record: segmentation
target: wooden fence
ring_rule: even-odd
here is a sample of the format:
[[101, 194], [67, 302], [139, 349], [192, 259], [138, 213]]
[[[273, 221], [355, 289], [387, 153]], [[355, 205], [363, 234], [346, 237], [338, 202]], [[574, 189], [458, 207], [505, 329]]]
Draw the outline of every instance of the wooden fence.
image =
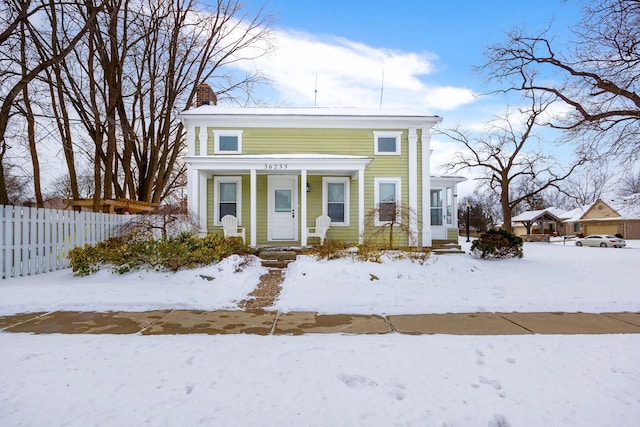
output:
[[68, 256], [69, 249], [87, 244], [93, 244], [111, 237], [115, 228], [129, 219], [127, 215], [121, 215], [87, 212], [78, 212], [48, 209], [0, 205], [0, 279], [38, 274], [69, 267]]

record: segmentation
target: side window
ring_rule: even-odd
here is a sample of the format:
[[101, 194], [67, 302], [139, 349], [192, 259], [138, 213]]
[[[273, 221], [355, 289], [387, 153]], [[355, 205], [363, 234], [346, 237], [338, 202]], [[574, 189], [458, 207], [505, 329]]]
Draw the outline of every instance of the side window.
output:
[[214, 130], [214, 154], [242, 154], [242, 131]]
[[374, 132], [374, 154], [379, 155], [401, 155], [401, 140], [402, 132], [398, 131], [390, 131], [388, 132]]
[[232, 215], [237, 218], [240, 226], [242, 220], [241, 215], [242, 210], [241, 205], [242, 177], [228, 177], [220, 176], [214, 178], [214, 211], [215, 225], [221, 225], [220, 220], [226, 215]]
[[332, 221], [331, 226], [340, 225], [349, 226], [349, 220], [350, 178], [346, 177], [325, 177], [323, 180], [323, 214], [329, 216]]
[[374, 191], [375, 205], [377, 209], [375, 220], [375, 225], [382, 225], [391, 221], [400, 222], [400, 218], [396, 217], [400, 200], [400, 178], [375, 178], [374, 183], [375, 186]]

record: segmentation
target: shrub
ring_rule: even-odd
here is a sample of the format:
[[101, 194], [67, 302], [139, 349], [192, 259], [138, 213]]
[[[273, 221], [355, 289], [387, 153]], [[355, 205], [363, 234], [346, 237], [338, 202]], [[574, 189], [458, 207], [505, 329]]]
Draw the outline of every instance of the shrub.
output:
[[330, 260], [344, 258], [348, 258], [354, 261], [365, 262], [373, 262], [378, 263], [382, 262], [383, 257], [398, 259], [406, 258], [423, 265], [430, 256], [430, 251], [418, 250], [414, 248], [409, 248], [405, 250], [392, 251], [383, 249], [382, 242], [367, 241], [357, 246], [348, 245], [341, 241], [337, 240], [326, 240], [324, 245], [316, 248], [312, 252], [317, 258]]
[[187, 268], [193, 268], [217, 262], [233, 254], [244, 254], [254, 253], [237, 239], [228, 239], [215, 235], [208, 235], [202, 238], [183, 233], [175, 237], [165, 239], [155, 240], [143, 234], [134, 233], [124, 237], [116, 237], [92, 246], [72, 249], [69, 253], [70, 264], [76, 276], [83, 276], [97, 272], [100, 268], [111, 268], [113, 272], [121, 274], [134, 269], [145, 268], [174, 271]]
[[473, 256], [484, 259], [491, 258], [496, 258], [500, 259], [507, 258], [523, 258], [523, 239], [505, 230], [499, 230], [490, 230], [484, 233], [476, 240], [472, 243], [471, 252]]

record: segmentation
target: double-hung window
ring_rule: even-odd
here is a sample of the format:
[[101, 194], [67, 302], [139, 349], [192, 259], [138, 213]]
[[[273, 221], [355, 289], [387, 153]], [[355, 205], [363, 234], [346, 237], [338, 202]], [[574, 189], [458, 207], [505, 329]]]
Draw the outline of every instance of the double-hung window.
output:
[[230, 215], [235, 216], [238, 220], [239, 226], [242, 220], [241, 215], [242, 210], [241, 205], [242, 177], [220, 176], [214, 178], [214, 209], [215, 225], [221, 225], [221, 219], [226, 215]]
[[401, 185], [401, 178], [374, 178], [374, 194], [376, 210], [375, 225], [382, 225], [390, 222], [401, 223], [400, 218], [397, 216], [400, 203]]
[[379, 132], [374, 132], [374, 154], [379, 155], [401, 155], [401, 141], [402, 131], [381, 131]]
[[349, 203], [350, 177], [323, 177], [323, 215], [328, 215], [331, 219], [331, 226], [349, 226]]
[[214, 154], [242, 154], [242, 130], [214, 130]]

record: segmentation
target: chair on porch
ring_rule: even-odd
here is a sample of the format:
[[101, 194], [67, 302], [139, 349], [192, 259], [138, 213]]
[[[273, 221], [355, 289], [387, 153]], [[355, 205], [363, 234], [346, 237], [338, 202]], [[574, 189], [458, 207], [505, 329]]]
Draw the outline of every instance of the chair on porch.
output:
[[326, 234], [330, 226], [331, 220], [330, 216], [323, 215], [316, 218], [316, 226], [308, 228], [307, 236], [308, 238], [315, 237], [320, 239], [320, 244], [323, 245], [326, 237]]
[[245, 243], [245, 227], [238, 227], [238, 221], [236, 217], [232, 215], [225, 215], [221, 220], [223, 230], [225, 239], [226, 238], [238, 237], [242, 238], [243, 243]]

